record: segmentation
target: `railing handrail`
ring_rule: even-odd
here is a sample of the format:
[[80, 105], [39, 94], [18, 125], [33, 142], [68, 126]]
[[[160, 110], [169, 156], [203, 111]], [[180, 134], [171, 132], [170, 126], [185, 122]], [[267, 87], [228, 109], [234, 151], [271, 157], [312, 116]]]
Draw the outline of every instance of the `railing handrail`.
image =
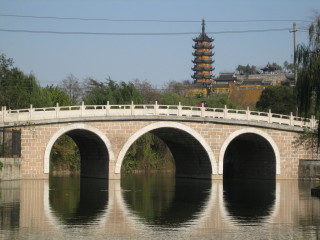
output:
[[311, 118], [305, 118], [297, 116], [280, 114], [270, 112], [251, 111], [249, 108], [245, 109], [229, 109], [225, 106], [224, 108], [216, 108], [200, 106], [185, 106], [180, 104], [178, 105], [163, 105], [155, 103], [156, 104], [132, 104], [123, 104], [111, 105], [108, 103], [105, 105], [83, 105], [85, 104], [70, 106], [59, 106], [59, 103], [55, 107], [33, 108], [32, 104], [29, 108], [12, 110], [2, 106], [0, 113], [0, 123], [20, 122], [28, 122], [38, 120], [58, 119], [78, 117], [103, 116], [137, 116], [152, 115], [189, 117], [196, 117], [228, 119], [237, 120], [256, 121], [307, 128], [313, 129], [317, 128], [318, 123], [313, 115]]

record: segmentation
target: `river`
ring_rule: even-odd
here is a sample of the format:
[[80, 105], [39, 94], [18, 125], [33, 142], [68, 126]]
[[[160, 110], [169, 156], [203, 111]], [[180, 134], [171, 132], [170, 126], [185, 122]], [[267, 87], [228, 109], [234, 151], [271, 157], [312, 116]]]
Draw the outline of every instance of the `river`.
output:
[[183, 179], [175, 179], [173, 175], [161, 174], [150, 175], [127, 175], [118, 180], [84, 179], [76, 177], [52, 177], [48, 180], [34, 180], [4, 181], [0, 182], [0, 239], [126, 239], [235, 239], [239, 240], [262, 239], [320, 239], [320, 199], [310, 195], [310, 188], [320, 183], [291, 180], [264, 181], [246, 180], [231, 181]]

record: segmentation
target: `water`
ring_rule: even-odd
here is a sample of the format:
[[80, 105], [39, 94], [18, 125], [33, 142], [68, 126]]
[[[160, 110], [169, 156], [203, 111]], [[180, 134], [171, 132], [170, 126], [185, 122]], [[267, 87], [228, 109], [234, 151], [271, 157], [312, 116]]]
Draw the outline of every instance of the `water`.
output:
[[52, 178], [48, 180], [34, 180], [6, 181], [0, 182], [0, 239], [143, 239], [267, 239], [320, 239], [320, 198], [310, 197], [310, 188], [320, 183], [318, 182], [301, 182], [293, 180], [271, 181], [215, 181], [176, 179], [169, 175], [134, 175], [124, 177], [120, 180], [79, 179], [74, 177], [62, 178]]

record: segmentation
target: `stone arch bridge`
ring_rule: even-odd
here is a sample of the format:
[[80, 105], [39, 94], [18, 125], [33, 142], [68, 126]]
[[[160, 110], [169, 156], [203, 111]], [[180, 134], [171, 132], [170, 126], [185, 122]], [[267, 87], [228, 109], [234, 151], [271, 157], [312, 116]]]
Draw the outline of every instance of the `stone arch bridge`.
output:
[[79, 147], [81, 158], [81, 176], [101, 178], [120, 179], [121, 167], [125, 155], [130, 147], [138, 138], [147, 133], [151, 133], [157, 136], [165, 142], [171, 151], [175, 160], [177, 176], [186, 177], [221, 179], [223, 177], [233, 177], [277, 179], [290, 179], [298, 178], [298, 167], [300, 159], [309, 159], [313, 158], [313, 152], [302, 145], [295, 144], [305, 128], [312, 129], [318, 127], [315, 119], [304, 119], [290, 115], [290, 116], [246, 110], [184, 106], [180, 105], [171, 106], [165, 105], [132, 105], [109, 105], [90, 106], [86, 105], [62, 107], [38, 108], [11, 110], [2, 107], [0, 114], [0, 127], [10, 129], [21, 129], [21, 157], [20, 178], [48, 178], [50, 163], [50, 153], [53, 145], [58, 138], [65, 134], [71, 137]]

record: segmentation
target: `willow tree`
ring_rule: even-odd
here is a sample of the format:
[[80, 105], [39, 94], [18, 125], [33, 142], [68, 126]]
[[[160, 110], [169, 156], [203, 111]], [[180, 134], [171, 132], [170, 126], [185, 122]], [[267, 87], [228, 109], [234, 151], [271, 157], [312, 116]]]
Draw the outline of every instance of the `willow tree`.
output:
[[[317, 16], [315, 22], [309, 26], [309, 40], [308, 44], [302, 44], [298, 46], [296, 56], [296, 60], [298, 75], [298, 79], [296, 88], [297, 92], [299, 110], [301, 115], [308, 117], [311, 115], [315, 115], [318, 120], [320, 119], [320, 16]], [[318, 148], [320, 141], [320, 129], [318, 126], [318, 131], [314, 133], [318, 138]]]

